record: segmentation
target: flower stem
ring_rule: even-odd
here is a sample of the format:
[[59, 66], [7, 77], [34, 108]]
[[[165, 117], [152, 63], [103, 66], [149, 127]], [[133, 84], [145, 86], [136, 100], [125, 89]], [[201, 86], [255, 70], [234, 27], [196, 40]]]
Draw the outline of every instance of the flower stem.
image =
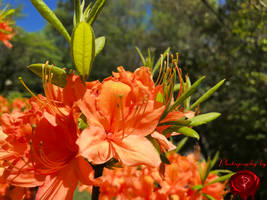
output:
[[[102, 164], [100, 165], [94, 165], [93, 167], [95, 171], [94, 178], [98, 178], [98, 177], [102, 176], [104, 167], [106, 165]], [[100, 191], [100, 187], [96, 186], [93, 186], [92, 195], [92, 200], [97, 200], [99, 199]]]

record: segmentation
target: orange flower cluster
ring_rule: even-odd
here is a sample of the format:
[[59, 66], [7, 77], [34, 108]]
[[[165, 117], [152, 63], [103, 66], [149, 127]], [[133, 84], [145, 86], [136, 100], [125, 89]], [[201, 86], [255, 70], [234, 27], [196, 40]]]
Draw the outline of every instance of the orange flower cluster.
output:
[[7, 99], [0, 95], [0, 116], [4, 113], [9, 113], [14, 111], [18, 111], [22, 112], [30, 108], [30, 106], [27, 98], [16, 98], [9, 103]]
[[[165, 166], [165, 170], [160, 173], [162, 170], [150, 168], [146, 166], [116, 168], [112, 170], [104, 168], [103, 176], [99, 178], [100, 191], [100, 199], [107, 200], [116, 198], [118, 200], [136, 199], [140, 200], [144, 199], [163, 200], [203, 200], [207, 198], [202, 194], [204, 193], [211, 196], [217, 200], [222, 200], [224, 195], [226, 194], [225, 187], [225, 183], [214, 183], [207, 186], [200, 190], [192, 190], [192, 187], [201, 183], [198, 167], [199, 162], [194, 154], [190, 154], [187, 156], [182, 156], [174, 152], [170, 152], [167, 156], [171, 164]], [[219, 177], [218, 176], [210, 173], [205, 182], [207, 183]], [[91, 192], [91, 188], [83, 185], [79, 187], [80, 191], [86, 190]], [[205, 169], [206, 165], [205, 161], [200, 163], [202, 169]]]
[[11, 26], [10, 27], [8, 22], [4, 22], [3, 20], [2, 23], [0, 18], [0, 41], [2, 41], [5, 45], [6, 47], [11, 48], [12, 48], [12, 44], [9, 41], [15, 34], [12, 27]]
[[[112, 196], [113, 194], [111, 187], [120, 188], [114, 195], [137, 195], [151, 195], [152, 199], [170, 196], [174, 199], [198, 199], [200, 194], [193, 191], [189, 192], [192, 185], [200, 183], [195, 164], [196, 162], [193, 157], [180, 157], [170, 153], [171, 165], [166, 166], [163, 179], [156, 170], [162, 165], [159, 153], [176, 148], [166, 137], [179, 134], [174, 132], [165, 137], [158, 125], [166, 106], [156, 98], [159, 93], [163, 95], [163, 87], [154, 83], [149, 68], [143, 67], [139, 68], [133, 73], [126, 71], [120, 66], [117, 72], [103, 81], [83, 82], [80, 77], [72, 73], [69, 74], [64, 88], [52, 84], [53, 77], [52, 66], [43, 65], [43, 84], [45, 96], [32, 94], [34, 96], [24, 104], [18, 100], [13, 102], [13, 110], [10, 110], [4, 98], [0, 98], [3, 103], [0, 108], [2, 113], [0, 120], [1, 127], [0, 132], [0, 178], [4, 184], [20, 187], [37, 187], [36, 200], [50, 200], [72, 199], [73, 193], [79, 182], [85, 185], [93, 185], [100, 182], [94, 179], [94, 171], [92, 165], [105, 164], [112, 159], [116, 159], [120, 164], [128, 167], [120, 171], [109, 172], [110, 175], [104, 176], [103, 199], [105, 195]], [[184, 113], [182, 109], [175, 109], [166, 116], [165, 120], [175, 120], [190, 118], [195, 115], [192, 111]], [[214, 194], [221, 198], [224, 185], [219, 184], [218, 188], [207, 187], [205, 192]], [[116, 178], [117, 182], [114, 186], [109, 182], [118, 175], [113, 173], [122, 173], [122, 179]], [[130, 167], [139, 165], [148, 166], [139, 170]], [[158, 145], [156, 149], [151, 140], [156, 141]], [[153, 186], [156, 180], [160, 187]], [[125, 177], [130, 175], [133, 181]], [[132, 186], [129, 182], [136, 183]], [[22, 84], [28, 89], [22, 80]], [[143, 188], [147, 188], [143, 194]], [[210, 175], [209, 179], [215, 178]]]

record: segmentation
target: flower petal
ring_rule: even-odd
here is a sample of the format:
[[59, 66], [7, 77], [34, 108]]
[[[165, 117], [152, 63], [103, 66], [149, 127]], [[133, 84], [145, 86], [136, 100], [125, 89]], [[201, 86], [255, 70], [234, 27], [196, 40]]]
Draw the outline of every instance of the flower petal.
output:
[[160, 164], [160, 159], [159, 155], [154, 147], [150, 141], [144, 137], [133, 135], [131, 135], [123, 139], [121, 143], [116, 143], [112, 142], [112, 146], [113, 146], [116, 153], [123, 164], [130, 166], [134, 166], [143, 164], [148, 165], [152, 167], [158, 167]]
[[36, 195], [36, 200], [64, 200], [72, 200], [74, 191], [76, 188], [78, 184], [78, 179], [75, 173], [75, 168], [72, 166], [76, 163], [73, 160], [72, 162], [55, 174], [46, 176], [45, 183], [41, 186], [39, 188]]
[[82, 183], [87, 185], [91, 185], [93, 182], [92, 180], [94, 179], [94, 171], [91, 165], [83, 158], [79, 156], [75, 159], [76, 165], [76, 169], [75, 171], [77, 176]]
[[15, 165], [12, 167], [12, 166], [5, 170], [4, 171], [2, 175], [2, 177], [13, 185], [15, 186], [26, 187], [35, 187], [40, 185], [43, 184], [44, 178], [45, 177], [41, 175], [37, 175], [33, 169], [32, 165], [28, 162], [26, 157], [24, 157], [24, 161], [20, 159], [15, 164], [14, 162], [11, 164]]
[[80, 149], [80, 155], [84, 157], [90, 161], [96, 164], [100, 164], [104, 163], [109, 160], [112, 156], [112, 154], [109, 142], [106, 139], [106, 134], [104, 129], [96, 126], [91, 126], [88, 128], [83, 130], [83, 131], [78, 139], [76, 143], [77, 143]]
[[158, 140], [158, 141], [160, 145], [162, 149], [163, 148], [164, 150], [171, 151], [177, 148], [176, 147], [176, 146], [169, 141], [165, 136], [155, 131], [153, 134], [151, 134], [152, 137]]

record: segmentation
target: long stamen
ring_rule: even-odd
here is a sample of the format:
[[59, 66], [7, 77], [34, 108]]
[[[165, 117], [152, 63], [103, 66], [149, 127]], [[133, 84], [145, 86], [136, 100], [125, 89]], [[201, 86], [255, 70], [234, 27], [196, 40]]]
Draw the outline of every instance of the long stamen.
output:
[[175, 68], [176, 67], [178, 74], [180, 83], [180, 87], [179, 92], [176, 99], [177, 100], [180, 96], [182, 92], [183, 85], [182, 76], [182, 72], [180, 68], [178, 68], [177, 63], [174, 64], [176, 64]]
[[40, 99], [38, 98], [36, 94], [33, 93], [25, 83], [22, 78], [23, 77], [20, 77], [18, 78], [21, 83], [28, 92], [40, 102], [42, 103]]
[[161, 53], [161, 62], [160, 71], [155, 84], [156, 85], [160, 82], [158, 82], [161, 75], [162, 70], [163, 66], [163, 61], [164, 63], [163, 56]]
[[[51, 111], [52, 111], [56, 114], [60, 115], [61, 117], [65, 117], [64, 113], [58, 109], [58, 108], [54, 102], [53, 99], [53, 92], [52, 83], [53, 73], [51, 73], [52, 71], [53, 66], [52, 64], [49, 68], [49, 72], [48, 69], [48, 62], [46, 62], [46, 64], [42, 66], [43, 85], [44, 91], [47, 98], [48, 105]], [[47, 75], [47, 70], [48, 72], [48, 74]]]

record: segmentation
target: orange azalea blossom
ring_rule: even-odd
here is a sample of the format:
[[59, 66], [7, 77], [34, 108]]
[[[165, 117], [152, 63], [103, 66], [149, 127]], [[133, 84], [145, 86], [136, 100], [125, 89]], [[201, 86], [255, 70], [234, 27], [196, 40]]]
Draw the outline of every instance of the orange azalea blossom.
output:
[[143, 164], [155, 167], [159, 166], [160, 160], [158, 153], [150, 141], [145, 137], [154, 131], [158, 123], [160, 117], [165, 107], [160, 105], [155, 101], [155, 97], [159, 88], [155, 86], [149, 69], [145, 67], [141, 67], [133, 73], [124, 70], [123, 67], [118, 67], [118, 73], [113, 73], [113, 77], [106, 78], [103, 82], [98, 84], [93, 88], [87, 89], [82, 99], [76, 102], [78, 106], [87, 119], [88, 127], [83, 130], [77, 142], [80, 148], [80, 154], [95, 164], [101, 164], [106, 162], [113, 157], [117, 159], [126, 165], [130, 166]]
[[[106, 200], [116, 199], [126, 200], [130, 199], [141, 200], [170, 200], [168, 199], [177, 200], [203, 200], [207, 199], [202, 194], [202, 192], [211, 196], [218, 200], [223, 200], [225, 193], [226, 183], [216, 183], [206, 186], [199, 192], [191, 190], [193, 186], [201, 183], [198, 167], [198, 162], [196, 157], [193, 153], [186, 156], [182, 156], [171, 151], [167, 156], [171, 164], [169, 165], [165, 165], [165, 170], [163, 176], [160, 175], [159, 169], [151, 168], [146, 166], [132, 167], [116, 168], [112, 170], [104, 168], [103, 176], [98, 179], [100, 187], [100, 199]], [[207, 183], [219, 177], [213, 174], [209, 174], [206, 183]], [[79, 190], [87, 190], [91, 193], [91, 188], [82, 185]], [[206, 163], [202, 161], [201, 166], [205, 167]]]
[[0, 41], [2, 41], [8, 48], [12, 48], [12, 44], [8, 41], [14, 36], [14, 33], [12, 27], [11, 28], [7, 22], [0, 22]]
[[33, 167], [30, 161], [30, 139], [33, 131], [32, 125], [35, 124], [38, 118], [38, 113], [34, 109], [24, 113], [17, 111], [15, 111], [9, 114], [5, 113], [1, 116], [0, 120], [1, 124], [0, 137], [0, 162], [3, 173], [0, 174], [2, 179], [5, 179], [9, 183], [16, 186], [30, 187], [34, 187], [42, 184], [43, 178], [44, 177], [36, 175]]
[[12, 185], [16, 185], [26, 187], [32, 187], [39, 186], [36, 196], [36, 200], [72, 199], [73, 193], [79, 181], [85, 184], [92, 184], [91, 180], [93, 176], [93, 170], [90, 164], [77, 154], [79, 149], [76, 141], [80, 133], [77, 125], [77, 121], [79, 116], [78, 110], [73, 107], [73, 102], [82, 94], [77, 92], [81, 88], [82, 84], [79, 77], [72, 74], [68, 76], [66, 88], [60, 88], [50, 83], [52, 75], [49, 71], [47, 76], [47, 65], [45, 65], [43, 83], [46, 97], [40, 95], [36, 96], [29, 90], [34, 96], [30, 101], [31, 109], [24, 112], [15, 111], [10, 114], [4, 114], [1, 119], [2, 127], [0, 142], [1, 146], [0, 151], [0, 161], [4, 169], [2, 174], [2, 178]]
[[37, 174], [45, 175], [45, 181], [39, 188], [36, 195], [36, 200], [72, 199], [73, 193], [80, 180], [84, 184], [92, 184], [93, 170], [90, 164], [80, 156], [78, 154], [79, 148], [76, 142], [77, 139], [80, 134], [77, 124], [77, 117], [80, 115], [75, 112], [77, 111], [73, 106], [74, 101], [81, 95], [82, 83], [79, 77], [73, 74], [70, 74], [67, 79], [67, 84], [64, 89], [51, 84], [51, 73], [46, 77], [44, 79], [44, 89], [46, 97], [38, 96], [38, 99], [44, 108], [41, 118], [37, 123], [32, 136], [31, 158], [35, 170]]

